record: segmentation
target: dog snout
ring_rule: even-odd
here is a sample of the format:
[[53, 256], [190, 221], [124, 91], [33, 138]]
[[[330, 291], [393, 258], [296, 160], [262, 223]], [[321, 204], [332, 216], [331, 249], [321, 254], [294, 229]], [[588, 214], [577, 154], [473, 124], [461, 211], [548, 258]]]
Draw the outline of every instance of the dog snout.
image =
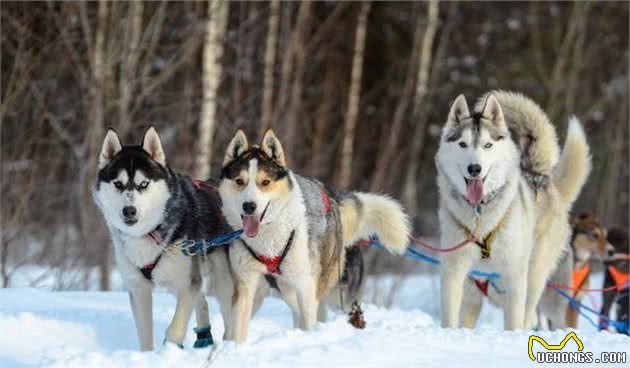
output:
[[134, 218], [137, 214], [137, 209], [133, 206], [126, 206], [122, 209], [122, 213], [125, 218]]
[[469, 174], [473, 177], [475, 177], [479, 176], [482, 170], [482, 169], [481, 165], [477, 164], [470, 164], [467, 168]]
[[252, 215], [256, 210], [256, 206], [257, 207], [255, 202], [244, 202], [242, 206], [243, 207], [243, 211], [248, 215]]

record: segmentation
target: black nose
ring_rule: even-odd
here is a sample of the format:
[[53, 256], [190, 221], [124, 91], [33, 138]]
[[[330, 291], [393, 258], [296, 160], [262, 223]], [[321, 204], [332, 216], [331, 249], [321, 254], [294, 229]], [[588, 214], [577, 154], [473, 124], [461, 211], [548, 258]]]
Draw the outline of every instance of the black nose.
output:
[[246, 214], [250, 215], [254, 213], [256, 209], [256, 203], [254, 202], [244, 202], [243, 205], [243, 209]]
[[123, 216], [127, 218], [132, 218], [136, 216], [137, 212], [136, 208], [133, 206], [127, 206], [122, 209]]
[[481, 165], [477, 164], [470, 164], [467, 169], [469, 173], [472, 177], [476, 177], [480, 174], [482, 169]]

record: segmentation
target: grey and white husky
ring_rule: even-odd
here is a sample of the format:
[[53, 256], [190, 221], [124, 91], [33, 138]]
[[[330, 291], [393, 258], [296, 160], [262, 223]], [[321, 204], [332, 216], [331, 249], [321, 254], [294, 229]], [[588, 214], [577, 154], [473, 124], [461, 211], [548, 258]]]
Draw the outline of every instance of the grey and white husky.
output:
[[496, 283], [505, 292], [499, 298], [504, 310], [504, 328], [509, 329], [534, 328], [537, 323], [536, 308], [547, 281], [567, 247], [571, 232], [567, 215], [588, 176], [591, 165], [589, 150], [584, 132], [577, 118], [570, 119], [568, 134], [561, 154], [554, 127], [540, 107], [529, 99], [519, 94], [495, 91], [481, 98], [471, 114], [464, 95], [460, 95], [453, 103], [443, 130], [436, 158], [440, 199], [439, 214], [442, 246], [447, 247], [470, 237], [476, 240], [469, 245], [444, 255], [441, 270], [441, 320], [444, 327], [472, 326], [477, 321], [481, 299], [463, 297], [464, 288], [475, 288], [474, 283], [467, 282], [467, 273], [472, 269], [497, 272], [502, 276]]
[[198, 339], [194, 346], [202, 347], [211, 343], [209, 314], [206, 299], [201, 293], [202, 277], [212, 272], [211, 282], [218, 297], [224, 317], [228, 314], [232, 295], [232, 283], [225, 249], [190, 257], [164, 250], [167, 245], [186, 239], [198, 240], [211, 238], [226, 233], [229, 229], [222, 216], [220, 196], [208, 182], [194, 182], [189, 178], [176, 173], [168, 166], [160, 139], [152, 126], [146, 131], [141, 145], [122, 145], [115, 131], [111, 129], [107, 132], [99, 159], [97, 180], [93, 190], [93, 196], [103, 215], [113, 241], [117, 265], [129, 289], [130, 301], [139, 339], [141, 350], [153, 350], [152, 288], [156, 285], [168, 288], [176, 293], [177, 301], [175, 313], [166, 331], [165, 340], [181, 346], [184, 338], [193, 308], [196, 313]]
[[401, 254], [407, 246], [410, 229], [407, 218], [399, 203], [383, 195], [353, 192], [339, 192], [317, 181], [293, 173], [287, 166], [282, 145], [271, 129], [265, 133], [260, 146], [250, 146], [244, 131], [238, 130], [228, 146], [225, 154], [219, 189], [227, 222], [234, 228], [243, 228], [244, 232], [240, 240], [234, 241], [229, 250], [229, 258], [235, 281], [235, 290], [233, 310], [233, 337], [238, 343], [246, 340], [252, 311], [257, 303], [256, 296], [260, 288], [275, 286], [292, 310], [294, 326], [304, 329], [311, 329], [317, 321], [325, 318], [322, 303], [340, 279], [347, 250], [358, 240], [376, 234], [389, 251]]

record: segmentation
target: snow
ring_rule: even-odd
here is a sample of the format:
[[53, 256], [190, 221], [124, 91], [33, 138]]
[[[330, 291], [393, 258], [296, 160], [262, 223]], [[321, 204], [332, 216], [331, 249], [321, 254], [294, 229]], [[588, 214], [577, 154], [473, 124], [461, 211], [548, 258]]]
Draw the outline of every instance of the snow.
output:
[[[528, 331], [502, 331], [502, 311], [485, 304], [478, 329], [472, 330], [439, 328], [439, 283], [434, 276], [412, 276], [404, 281], [400, 291], [390, 296], [389, 289], [396, 280], [392, 277], [369, 279], [366, 298], [379, 304], [389, 298], [396, 307], [390, 308], [365, 303], [364, 308], [368, 328], [359, 331], [350, 326], [341, 312], [335, 313], [329, 322], [320, 324], [312, 331], [293, 330], [289, 309], [279, 299], [268, 298], [253, 319], [248, 342], [241, 345], [219, 341], [224, 329], [216, 302], [211, 298], [213, 333], [218, 343], [212, 353], [211, 366], [216, 367], [285, 367], [321, 366], [358, 367], [404, 367], [411, 366], [478, 367], [499, 366], [532, 367], [527, 352]], [[126, 292], [67, 291], [59, 292], [29, 288], [0, 289], [0, 367], [46, 366], [53, 367], [122, 367], [139, 366], [164, 367], [185, 366], [200, 367], [207, 364], [211, 349], [192, 349], [194, 337], [192, 320], [182, 351], [177, 346], [161, 344], [166, 327], [174, 311], [175, 297], [159, 292], [154, 294], [154, 326], [156, 351], [143, 353], [137, 351], [136, 334]], [[599, 331], [582, 321], [578, 334], [588, 352], [621, 351], [630, 353], [630, 337]], [[557, 343], [566, 335], [567, 331], [536, 333], [551, 343]], [[575, 351], [575, 345], [568, 344], [566, 351]]]

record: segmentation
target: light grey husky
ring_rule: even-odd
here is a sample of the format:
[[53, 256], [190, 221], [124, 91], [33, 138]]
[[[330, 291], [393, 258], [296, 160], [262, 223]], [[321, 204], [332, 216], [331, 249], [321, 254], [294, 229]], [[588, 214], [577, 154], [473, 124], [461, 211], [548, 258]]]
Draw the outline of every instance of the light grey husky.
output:
[[443, 327], [457, 327], [475, 323], [479, 310], [478, 300], [463, 299], [464, 288], [475, 288], [474, 284], [466, 281], [471, 268], [500, 273], [501, 277], [496, 283], [504, 292], [500, 299], [504, 312], [504, 328], [509, 329], [533, 328], [537, 323], [536, 308], [547, 281], [568, 244], [570, 233], [568, 214], [589, 174], [591, 165], [589, 150], [582, 127], [576, 118], [570, 119], [567, 138], [561, 155], [554, 127], [540, 107], [529, 99], [519, 94], [495, 91], [481, 98], [472, 113], [463, 94], [454, 101], [443, 129], [439, 148], [435, 158], [437, 168], [440, 197], [439, 214], [442, 246], [447, 247], [469, 237], [476, 239], [468, 245], [450, 253], [444, 253], [441, 271], [441, 319]]
[[229, 257], [236, 283], [233, 314], [234, 338], [238, 343], [246, 340], [252, 311], [257, 303], [256, 292], [269, 284], [275, 286], [293, 311], [294, 326], [304, 329], [311, 329], [323, 314], [318, 312], [322, 301], [341, 278], [347, 249], [360, 239], [366, 239], [375, 233], [390, 251], [401, 253], [406, 249], [410, 229], [406, 216], [398, 202], [382, 195], [353, 192], [339, 192], [317, 181], [293, 173], [287, 166], [283, 146], [271, 130], [266, 132], [260, 145], [250, 146], [243, 131], [238, 130], [226, 150], [219, 189], [227, 222], [233, 227], [245, 229], [241, 239], [234, 242], [230, 248]]

